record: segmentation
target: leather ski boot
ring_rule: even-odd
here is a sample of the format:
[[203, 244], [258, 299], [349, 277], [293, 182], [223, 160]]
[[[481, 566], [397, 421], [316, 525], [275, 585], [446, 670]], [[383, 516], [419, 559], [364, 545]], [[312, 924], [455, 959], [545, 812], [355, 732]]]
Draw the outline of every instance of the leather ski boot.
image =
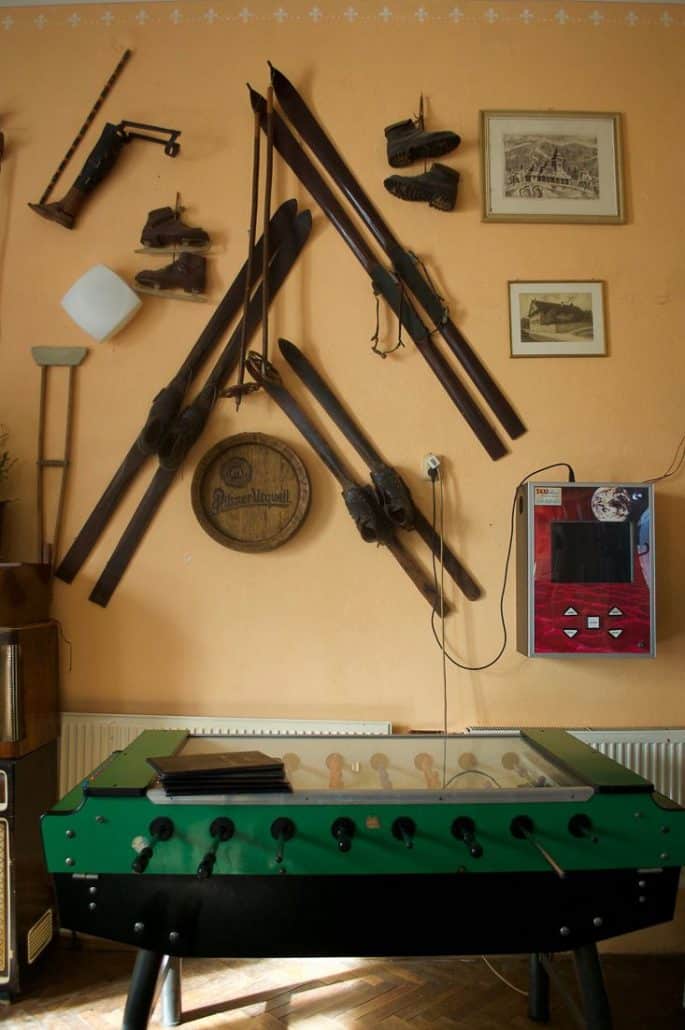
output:
[[146, 247], [153, 249], [168, 247], [180, 247], [198, 249], [207, 247], [210, 241], [208, 233], [201, 228], [185, 225], [179, 216], [179, 211], [168, 206], [150, 211], [141, 236], [141, 243]]
[[202, 294], [205, 288], [206, 276], [206, 258], [201, 255], [186, 252], [182, 252], [172, 263], [158, 270], [143, 270], [136, 275], [135, 280], [137, 286], [146, 292], [165, 293], [172, 295], [175, 293]]
[[459, 176], [457, 171], [445, 165], [434, 162], [429, 171], [415, 176], [393, 175], [384, 180], [384, 186], [391, 193], [401, 199], [411, 201], [427, 201], [429, 205], [443, 211], [453, 210], [455, 206]]
[[76, 180], [62, 200], [44, 203], [29, 203], [29, 207], [42, 217], [55, 222], [68, 229], [73, 229], [78, 215], [86, 199], [113, 168], [123, 147], [128, 141], [120, 126], [107, 122], [99, 139]]
[[405, 167], [421, 159], [439, 157], [450, 152], [458, 147], [462, 138], [452, 131], [424, 132], [422, 121], [408, 119], [393, 124], [385, 128], [388, 162], [393, 167]]

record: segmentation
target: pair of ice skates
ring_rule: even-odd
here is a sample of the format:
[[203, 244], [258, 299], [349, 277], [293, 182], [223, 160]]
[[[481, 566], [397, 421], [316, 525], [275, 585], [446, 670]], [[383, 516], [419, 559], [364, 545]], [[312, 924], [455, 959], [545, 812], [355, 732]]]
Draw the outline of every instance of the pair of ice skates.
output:
[[205, 300], [206, 272], [206, 259], [203, 253], [209, 249], [210, 241], [208, 233], [203, 229], [186, 225], [180, 217], [183, 208], [169, 206], [150, 211], [141, 235], [142, 253], [171, 254], [177, 255], [171, 263], [159, 269], [142, 270], [135, 277], [136, 289], [140, 292], [192, 300]]
[[[427, 132], [424, 128], [422, 104], [420, 114], [416, 119], [408, 119], [393, 124], [385, 128], [388, 162], [392, 167], [401, 168], [406, 167], [417, 161], [442, 156], [456, 149], [461, 141], [460, 135], [450, 131]], [[430, 206], [446, 211], [453, 210], [456, 200], [459, 173], [445, 164], [435, 162], [425, 173], [413, 176], [393, 175], [384, 180], [384, 186], [392, 194], [403, 200], [428, 202]]]

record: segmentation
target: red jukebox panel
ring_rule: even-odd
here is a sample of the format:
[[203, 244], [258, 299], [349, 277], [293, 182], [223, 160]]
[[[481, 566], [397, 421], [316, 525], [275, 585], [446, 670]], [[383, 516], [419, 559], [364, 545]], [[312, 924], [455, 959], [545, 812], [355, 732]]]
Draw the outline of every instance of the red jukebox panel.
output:
[[650, 484], [554, 483], [529, 482], [519, 489], [517, 497], [517, 650], [529, 656], [567, 656], [600, 655], [653, 657], [655, 653], [653, 536], [653, 488]]

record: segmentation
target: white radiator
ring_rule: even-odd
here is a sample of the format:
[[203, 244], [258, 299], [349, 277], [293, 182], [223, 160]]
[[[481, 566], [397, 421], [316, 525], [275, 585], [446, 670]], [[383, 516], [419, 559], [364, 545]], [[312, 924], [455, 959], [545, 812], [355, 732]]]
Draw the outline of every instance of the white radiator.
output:
[[183, 729], [198, 735], [287, 734], [298, 736], [325, 734], [369, 734], [378, 735], [389, 734], [392, 729], [391, 722], [287, 719], [222, 718], [173, 716], [150, 716], [107, 714], [73, 713], [66, 712], [61, 714], [59, 750], [60, 798], [85, 777], [114, 751], [123, 749], [145, 729]]
[[[649, 780], [658, 791], [681, 805], [685, 805], [685, 728], [644, 729], [640, 728], [604, 729], [572, 728], [567, 731], [607, 756]], [[469, 733], [507, 733], [513, 730], [500, 727], [480, 727], [469, 727]]]

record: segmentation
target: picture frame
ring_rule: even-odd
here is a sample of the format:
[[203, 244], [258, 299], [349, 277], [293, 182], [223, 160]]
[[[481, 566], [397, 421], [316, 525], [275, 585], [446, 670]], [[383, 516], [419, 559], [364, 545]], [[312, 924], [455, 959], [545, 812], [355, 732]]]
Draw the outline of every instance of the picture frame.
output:
[[625, 219], [623, 184], [621, 116], [617, 113], [601, 112], [507, 111], [487, 110], [480, 112], [480, 127], [483, 200], [482, 219], [491, 222], [623, 223]]
[[511, 357], [542, 357], [603, 356], [607, 354], [604, 305], [604, 284], [599, 281], [517, 281], [508, 283], [509, 299]]

